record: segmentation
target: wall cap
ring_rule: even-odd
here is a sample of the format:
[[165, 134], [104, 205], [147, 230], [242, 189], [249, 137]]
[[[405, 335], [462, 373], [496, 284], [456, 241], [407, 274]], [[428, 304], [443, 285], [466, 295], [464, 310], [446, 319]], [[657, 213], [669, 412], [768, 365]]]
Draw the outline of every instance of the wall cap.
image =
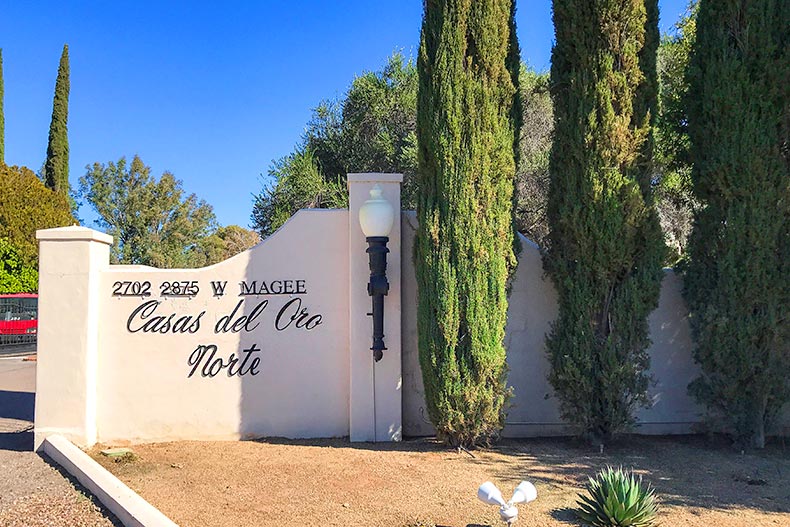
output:
[[110, 235], [85, 227], [75, 225], [73, 226], [36, 230], [36, 239], [43, 241], [60, 241], [64, 240], [73, 241], [94, 241], [108, 245], [112, 245], [114, 239]]
[[403, 183], [403, 174], [395, 173], [350, 173], [346, 175], [348, 183], [359, 183], [374, 182], [383, 183]]

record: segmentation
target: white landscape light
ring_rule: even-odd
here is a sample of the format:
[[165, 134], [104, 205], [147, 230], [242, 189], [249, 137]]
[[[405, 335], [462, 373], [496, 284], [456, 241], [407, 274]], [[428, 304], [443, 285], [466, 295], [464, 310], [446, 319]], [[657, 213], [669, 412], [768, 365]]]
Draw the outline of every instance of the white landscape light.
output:
[[537, 498], [537, 491], [534, 485], [527, 481], [522, 481], [516, 488], [510, 502], [513, 503], [527, 503], [533, 501]]
[[516, 521], [518, 513], [516, 504], [521, 503], [527, 503], [533, 501], [537, 498], [537, 491], [534, 485], [527, 481], [522, 481], [516, 488], [513, 495], [509, 501], [505, 502], [501, 492], [492, 482], [486, 482], [481, 485], [478, 490], [478, 498], [485, 503], [492, 505], [500, 505], [500, 518], [510, 526]]

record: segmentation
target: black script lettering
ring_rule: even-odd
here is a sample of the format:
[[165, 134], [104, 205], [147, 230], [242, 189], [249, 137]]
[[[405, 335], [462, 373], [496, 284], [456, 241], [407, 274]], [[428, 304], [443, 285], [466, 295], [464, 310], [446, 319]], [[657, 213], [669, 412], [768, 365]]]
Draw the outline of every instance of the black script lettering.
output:
[[[255, 345], [254, 343], [251, 347], [243, 350], [245, 354], [244, 358], [238, 371], [238, 375], [241, 376], [249, 373], [254, 376], [258, 374], [259, 372], [258, 368], [260, 364], [260, 357], [253, 357], [248, 366], [248, 362], [251, 357], [252, 353], [260, 352], [262, 350]], [[245, 365], [248, 368], [245, 370]]]
[[143, 325], [142, 330], [144, 332], [153, 332], [166, 333], [170, 330], [172, 318], [176, 315], [172, 314], [168, 317], [160, 316], [153, 316]]
[[223, 296], [225, 293], [225, 288], [227, 284], [227, 281], [222, 282], [216, 281], [211, 281], [211, 285], [213, 292], [213, 296]]
[[[254, 376], [260, 373], [260, 357], [253, 357], [252, 354], [262, 351], [255, 343], [249, 348], [242, 350], [238, 355], [232, 352], [226, 363], [221, 357], [216, 357], [218, 349], [217, 345], [210, 344], [208, 345], [198, 345], [188, 358], [187, 363], [191, 368], [187, 378], [192, 377], [199, 368], [202, 377], [212, 378], [219, 374], [222, 370], [226, 368], [228, 377], [250, 375]], [[240, 358], [242, 363], [238, 366]]]
[[216, 352], [217, 348], [215, 345], [199, 345], [190, 355], [187, 361], [187, 365], [192, 366], [192, 369], [189, 374], [187, 378], [191, 378], [197, 369], [206, 353], [211, 350], [212, 355]]
[[237, 304], [231, 313], [220, 318], [215, 325], [214, 333], [225, 333], [229, 332], [237, 333], [241, 331], [250, 332], [254, 330], [259, 326], [259, 322], [255, 323], [256, 320], [264, 310], [268, 304], [268, 300], [264, 300], [257, 304], [249, 315], [243, 315], [234, 320], [234, 318], [244, 302], [243, 298]]
[[282, 331], [288, 328], [293, 323], [295, 328], [302, 329], [311, 330], [322, 323], [322, 315], [318, 314], [312, 316], [308, 313], [306, 308], [302, 308], [302, 303], [300, 298], [294, 298], [285, 304], [280, 310], [275, 319], [275, 327], [278, 331]]
[[[190, 315], [184, 315], [179, 317], [174, 325], [171, 320], [180, 315], [173, 313], [168, 316], [154, 315], [161, 302], [156, 300], [151, 300], [143, 303], [134, 309], [127, 320], [127, 330], [132, 333], [140, 332], [149, 333], [167, 333], [172, 331], [174, 333], [196, 333], [200, 327], [200, 319], [207, 313], [203, 311], [196, 316]], [[135, 323], [144, 322], [138, 328]]]

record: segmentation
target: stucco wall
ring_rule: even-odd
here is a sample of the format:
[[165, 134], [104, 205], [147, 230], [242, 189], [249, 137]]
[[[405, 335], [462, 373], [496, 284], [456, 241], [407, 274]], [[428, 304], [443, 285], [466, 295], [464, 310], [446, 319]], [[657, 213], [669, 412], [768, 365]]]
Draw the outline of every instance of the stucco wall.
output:
[[349, 210], [301, 210], [268, 239], [229, 260], [201, 269], [169, 269], [109, 264], [110, 236], [81, 226], [40, 230], [40, 328], [38, 344], [35, 445], [39, 446], [47, 435], [61, 433], [82, 447], [99, 442], [116, 444], [187, 439], [226, 439], [273, 436], [300, 438], [350, 436], [353, 441], [397, 441], [401, 438], [400, 273], [400, 221], [389, 234], [390, 290], [384, 302], [386, 351], [382, 360], [374, 363], [372, 351], [367, 244], [358, 219], [359, 210], [377, 184], [386, 198], [399, 211], [401, 174], [348, 174]]
[[[557, 314], [556, 291], [543, 272], [540, 253], [536, 245], [522, 236], [522, 249], [510, 296], [505, 342], [508, 353], [509, 382], [514, 394], [507, 416], [504, 435], [512, 437], [530, 437], [567, 434], [571, 431], [560, 419], [557, 401], [547, 380], [549, 365], [545, 351], [545, 336]], [[658, 308], [649, 316], [651, 371], [655, 381], [649, 391], [653, 404], [651, 408], [639, 410], [636, 432], [646, 434], [678, 434], [695, 432], [703, 416], [703, 410], [687, 393], [686, 387], [699, 371], [692, 358], [692, 346], [687, 309], [681, 295], [683, 281], [670, 270], [665, 270]], [[415, 212], [405, 211], [402, 215], [403, 250], [402, 271], [403, 340], [402, 348], [404, 392], [403, 401], [403, 418], [404, 434], [408, 436], [432, 435], [434, 431], [427, 418], [417, 348], [416, 307], [416, 285], [412, 257], [417, 222]], [[790, 423], [790, 408], [775, 431], [787, 433]]]
[[[211, 267], [193, 270], [157, 270], [110, 266], [101, 276], [101, 308], [99, 377], [98, 438], [101, 442], [169, 440], [183, 438], [231, 438], [274, 435], [293, 437], [343, 436], [348, 434], [348, 253], [347, 248], [348, 212], [343, 210], [300, 211], [281, 229], [252, 249]], [[231, 354], [242, 359], [253, 344], [259, 351], [249, 352], [248, 367], [256, 357], [261, 361], [253, 371], [229, 376], [226, 368], [213, 376], [204, 368], [211, 351], [195, 367], [198, 345], [217, 345], [216, 356], [227, 362]], [[150, 282], [152, 297], [144, 298], [110, 295], [118, 282]], [[285, 287], [285, 280], [292, 280], [289, 294], [240, 296], [242, 282], [275, 288]], [[194, 296], [160, 296], [162, 285], [194, 281], [201, 290]], [[199, 314], [205, 312], [195, 333], [175, 331], [176, 319], [192, 315], [191, 325]], [[320, 316], [320, 325], [297, 327], [298, 320], [286, 325], [291, 315], [304, 309], [309, 317]], [[176, 312], [170, 331], [144, 329], [156, 316], [167, 316]], [[146, 302], [160, 302], [150, 314], [135, 311]], [[210, 282], [225, 283], [225, 295], [215, 295]], [[232, 327], [236, 322], [252, 316], [253, 320]], [[308, 255], [321, 254], [320, 265]], [[276, 317], [284, 309], [279, 325]]]
[[[380, 184], [387, 199], [398, 206], [400, 175], [349, 174], [350, 210], [301, 210], [276, 233], [257, 246], [220, 264], [201, 269], [162, 270], [140, 266], [109, 266], [111, 237], [84, 227], [40, 230], [40, 294], [35, 439], [38, 446], [48, 434], [61, 433], [79, 445], [188, 439], [226, 439], [269, 436], [302, 437], [349, 436], [352, 441], [398, 441], [402, 435], [429, 435], [434, 432], [427, 418], [417, 350], [416, 287], [412, 257], [416, 220], [414, 212], [404, 212], [390, 236], [389, 293], [385, 301], [385, 350], [382, 361], [372, 361], [368, 261], [357, 214], [374, 184]], [[544, 274], [537, 246], [522, 237], [523, 248], [511, 291], [505, 344], [508, 350], [509, 381], [514, 393], [503, 434], [522, 437], [568, 434], [547, 379], [549, 368], [543, 340], [557, 314], [556, 293]], [[638, 412], [640, 434], [689, 433], [703, 414], [685, 390], [698, 371], [691, 357], [692, 346], [680, 279], [668, 270], [663, 281], [659, 307], [650, 315], [653, 407]], [[788, 408], [779, 430], [787, 433], [790, 417]]]

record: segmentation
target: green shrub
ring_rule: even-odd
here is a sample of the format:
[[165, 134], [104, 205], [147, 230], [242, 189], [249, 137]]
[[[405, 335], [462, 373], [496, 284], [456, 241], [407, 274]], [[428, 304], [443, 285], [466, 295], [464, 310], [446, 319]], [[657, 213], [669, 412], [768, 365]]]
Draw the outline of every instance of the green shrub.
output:
[[48, 189], [31, 170], [25, 167], [8, 166], [0, 164], [0, 237], [5, 237], [16, 248], [24, 264], [37, 267], [38, 245], [36, 238], [36, 230], [67, 226], [74, 223], [67, 196]]
[[656, 105], [655, 59], [658, 37], [656, 0], [613, 2], [578, 0], [553, 0], [556, 41], [552, 54], [551, 85], [555, 116], [547, 210], [551, 230], [543, 265], [558, 291], [559, 314], [546, 343], [552, 369], [549, 378], [559, 400], [562, 415], [594, 443], [604, 443], [634, 422], [635, 408], [649, 405], [648, 316], [658, 303], [665, 247], [650, 188], [652, 173], [652, 128]]
[[739, 443], [762, 449], [770, 427], [790, 399], [790, 209], [790, 170], [788, 146], [790, 142], [790, 46], [786, 45], [790, 29], [787, 2], [722, 0], [701, 3], [697, 23], [697, 38], [689, 70], [689, 131], [691, 139], [693, 194], [701, 205], [695, 214], [695, 223], [689, 242], [689, 260], [685, 275], [685, 294], [696, 344], [694, 355], [702, 373], [689, 387], [691, 394], [707, 406], [712, 418], [722, 418]]
[[595, 479], [590, 478], [586, 488], [588, 495], [580, 494], [576, 514], [583, 523], [595, 527], [647, 527], [654, 525], [658, 509], [654, 491], [649, 485], [643, 484], [641, 476], [637, 477], [632, 471], [624, 471], [620, 468], [607, 467], [599, 472]]
[[516, 168], [515, 149], [520, 112], [516, 100], [519, 68], [512, 0], [481, 0], [474, 2], [426, 2], [418, 64], [419, 87], [417, 127], [419, 158], [417, 213], [419, 224], [415, 245], [415, 263], [418, 288], [418, 325], [419, 353], [429, 415], [440, 437], [453, 446], [479, 444], [498, 434], [504, 423], [504, 405], [507, 397], [504, 338], [507, 309], [507, 273], [515, 265], [511, 201]]
[[31, 293], [37, 291], [38, 279], [38, 270], [33, 266], [26, 264], [19, 251], [16, 247], [11, 244], [7, 238], [0, 238], [0, 293]]

